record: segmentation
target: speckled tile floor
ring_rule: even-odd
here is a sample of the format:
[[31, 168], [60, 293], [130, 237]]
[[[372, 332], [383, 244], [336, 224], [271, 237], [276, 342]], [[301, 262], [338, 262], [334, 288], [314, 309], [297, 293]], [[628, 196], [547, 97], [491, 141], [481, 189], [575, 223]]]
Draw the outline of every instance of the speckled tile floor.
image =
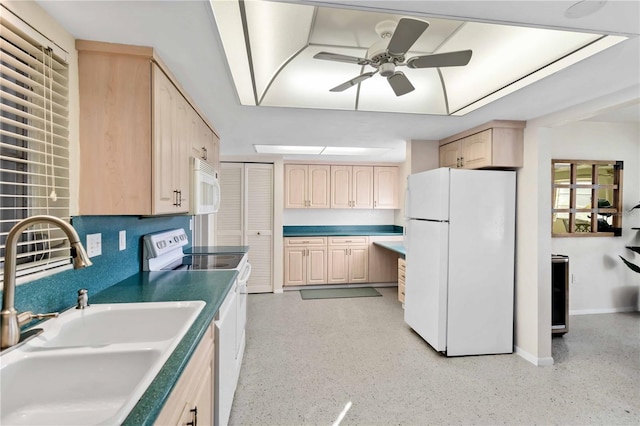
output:
[[383, 296], [345, 299], [302, 300], [298, 291], [275, 294], [250, 295], [246, 351], [230, 419], [230, 425], [331, 425], [349, 400], [352, 404], [341, 425], [374, 425], [507, 424], [640, 425], [640, 313], [590, 315], [571, 317], [569, 334], [553, 340], [555, 366], [536, 367], [516, 355], [506, 355], [446, 358], [435, 352], [403, 322], [403, 310], [397, 301], [395, 288], [380, 288]]

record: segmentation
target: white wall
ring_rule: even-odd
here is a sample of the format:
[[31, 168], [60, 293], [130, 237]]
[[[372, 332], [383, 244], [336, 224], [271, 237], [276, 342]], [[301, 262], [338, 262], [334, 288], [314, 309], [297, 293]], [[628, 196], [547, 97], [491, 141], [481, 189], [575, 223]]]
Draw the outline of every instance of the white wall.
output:
[[571, 314], [636, 310], [638, 306], [638, 290], [640, 282], [640, 274], [635, 273], [624, 265], [617, 255], [621, 255], [640, 264], [640, 257], [625, 249], [625, 245], [640, 245], [639, 233], [629, 228], [640, 226], [640, 211], [627, 211], [640, 201], [640, 128], [637, 124], [609, 123], [582, 121], [551, 129], [552, 149], [552, 157], [556, 159], [624, 160], [623, 187], [623, 237], [565, 238], [552, 238], [552, 252], [570, 256], [570, 273], [574, 279], [570, 282], [569, 310]]
[[516, 254], [515, 301], [515, 338], [514, 343], [516, 352], [535, 365], [548, 365], [553, 363], [551, 351], [551, 255], [550, 244], [551, 226], [550, 222], [551, 192], [550, 140], [547, 129], [528, 125], [524, 134], [524, 165], [517, 173]]
[[426, 140], [412, 140], [406, 143], [406, 155], [405, 162], [401, 164], [399, 172], [399, 183], [400, 209], [396, 211], [395, 218], [395, 225], [404, 226], [404, 199], [406, 191], [407, 176], [416, 173], [437, 168], [439, 167], [439, 145], [438, 141]]
[[394, 210], [352, 209], [283, 209], [283, 226], [306, 226], [339, 225], [390, 225], [394, 224]]

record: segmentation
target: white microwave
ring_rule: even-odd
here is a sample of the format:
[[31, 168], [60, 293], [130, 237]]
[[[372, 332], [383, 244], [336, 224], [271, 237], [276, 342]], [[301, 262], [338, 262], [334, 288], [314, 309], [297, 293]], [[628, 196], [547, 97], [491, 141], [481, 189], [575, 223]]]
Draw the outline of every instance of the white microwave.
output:
[[220, 203], [220, 186], [218, 180], [218, 172], [210, 164], [199, 158], [192, 157], [191, 162], [191, 205], [190, 214], [196, 215], [214, 213], [218, 211]]

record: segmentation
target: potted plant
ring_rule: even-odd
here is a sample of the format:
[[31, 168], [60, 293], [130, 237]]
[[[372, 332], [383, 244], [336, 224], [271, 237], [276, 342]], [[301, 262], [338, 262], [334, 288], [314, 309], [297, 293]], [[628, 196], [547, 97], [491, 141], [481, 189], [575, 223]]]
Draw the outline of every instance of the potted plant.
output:
[[[619, 255], [619, 256], [622, 260], [629, 268], [635, 272], [640, 273], [640, 266], [639, 266]], [[636, 253], [640, 254], [640, 246], [626, 246], [626, 248]], [[640, 203], [630, 209], [629, 211], [633, 211], [635, 209], [640, 208]], [[632, 228], [638, 230], [639, 228]]]

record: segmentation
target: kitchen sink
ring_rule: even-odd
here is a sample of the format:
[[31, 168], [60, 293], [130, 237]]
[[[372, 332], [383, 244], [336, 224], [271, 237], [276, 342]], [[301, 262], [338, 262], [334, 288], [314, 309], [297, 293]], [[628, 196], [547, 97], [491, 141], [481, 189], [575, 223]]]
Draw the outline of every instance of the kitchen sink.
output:
[[40, 335], [0, 356], [0, 424], [14, 425], [53, 424], [78, 425], [122, 423], [155, 377], [205, 305], [202, 301], [170, 302], [92, 305], [84, 310], [71, 309], [39, 325], [44, 330]]
[[124, 343], [136, 343], [162, 341], [174, 338], [185, 325], [189, 327], [204, 305], [202, 301], [193, 302], [169, 302], [93, 305], [85, 309], [65, 311], [56, 321], [50, 321], [44, 333], [34, 340], [34, 347], [40, 346], [50, 348], [54, 347], [97, 346]]

